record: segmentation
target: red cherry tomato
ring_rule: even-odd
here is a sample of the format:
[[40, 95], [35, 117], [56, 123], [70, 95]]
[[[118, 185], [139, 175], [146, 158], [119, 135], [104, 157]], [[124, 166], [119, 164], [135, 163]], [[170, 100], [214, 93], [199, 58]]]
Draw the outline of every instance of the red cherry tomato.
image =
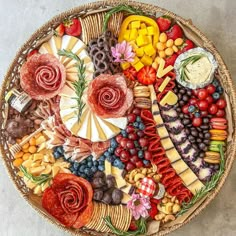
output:
[[211, 84], [206, 87], [207, 91], [209, 94], [213, 94], [215, 92], [216, 88], [213, 84]]
[[198, 106], [199, 110], [204, 111], [206, 111], [208, 108], [208, 102], [205, 100], [201, 100], [199, 101], [198, 102]]
[[209, 113], [213, 115], [217, 113], [218, 109], [217, 105], [215, 104], [211, 104], [208, 110]]
[[199, 101], [195, 98], [191, 98], [189, 101], [190, 106], [191, 105], [193, 105], [197, 104], [197, 101]]
[[224, 109], [226, 106], [227, 105], [225, 100], [221, 98], [216, 102], [217, 107], [220, 109]]
[[128, 162], [130, 158], [130, 155], [128, 151], [127, 150], [123, 150], [122, 152], [121, 150], [120, 156], [120, 160], [125, 163], [126, 162]]
[[194, 117], [192, 121], [192, 125], [196, 127], [197, 127], [201, 126], [202, 122], [202, 118], [200, 117]]
[[131, 149], [135, 148], [135, 145], [133, 141], [132, 140], [128, 140], [126, 144], [126, 148]]
[[148, 143], [149, 143], [147, 138], [140, 138], [139, 141], [140, 146], [143, 147], [147, 147]]
[[144, 154], [144, 158], [147, 160], [151, 160], [152, 158], [152, 153], [149, 151], [145, 150]]
[[133, 140], [137, 140], [138, 139], [138, 135], [135, 133], [130, 133], [128, 136], [129, 139]]
[[200, 111], [201, 117], [207, 117], [208, 115], [208, 111]]
[[188, 114], [189, 113], [188, 109], [189, 105], [188, 103], [186, 106], [185, 104], [182, 108], [182, 112], [185, 114]]
[[133, 155], [130, 160], [132, 163], [136, 164], [136, 162], [140, 161], [139, 157], [137, 155]]
[[218, 117], [224, 117], [225, 115], [225, 111], [221, 109], [219, 109], [215, 115]]
[[119, 135], [116, 136], [116, 140], [119, 144], [120, 143], [123, 137], [120, 133]]
[[205, 100], [208, 95], [208, 93], [206, 89], [199, 89], [197, 95], [200, 100]]
[[212, 104], [214, 100], [213, 100], [212, 96], [208, 96], [205, 100], [209, 103], [207, 104]]

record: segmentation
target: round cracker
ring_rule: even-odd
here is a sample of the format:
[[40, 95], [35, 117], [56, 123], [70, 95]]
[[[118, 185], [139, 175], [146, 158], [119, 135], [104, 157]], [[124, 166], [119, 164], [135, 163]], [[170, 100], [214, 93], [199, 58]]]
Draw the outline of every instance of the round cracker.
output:
[[105, 204], [101, 204], [101, 212], [100, 213], [98, 222], [99, 222], [96, 230], [99, 231], [100, 231], [103, 225], [104, 221], [103, 219], [105, 215], [106, 209], [106, 205]]

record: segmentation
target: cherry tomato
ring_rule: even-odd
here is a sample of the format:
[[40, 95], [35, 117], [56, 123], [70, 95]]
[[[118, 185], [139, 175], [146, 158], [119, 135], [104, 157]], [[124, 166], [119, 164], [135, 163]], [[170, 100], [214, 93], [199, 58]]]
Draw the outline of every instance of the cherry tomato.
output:
[[188, 110], [189, 104], [187, 104], [182, 107], [182, 111], [184, 114], [188, 114], [190, 112]]
[[225, 115], [225, 111], [221, 109], [219, 109], [215, 115], [218, 117], [224, 117]]
[[216, 102], [217, 107], [220, 109], [224, 109], [226, 106], [227, 105], [225, 100], [221, 98]]
[[189, 101], [190, 106], [191, 105], [193, 105], [197, 104], [197, 101], [199, 101], [195, 98], [191, 98]]
[[132, 149], [135, 148], [134, 142], [132, 140], [128, 140], [126, 144], [126, 146], [128, 149]]
[[136, 168], [136, 167], [132, 162], [128, 162], [126, 165], [126, 170], [129, 171], [130, 171]]
[[120, 146], [118, 146], [115, 150], [115, 155], [119, 157], [121, 153], [122, 150], [123, 152], [123, 148]]
[[138, 130], [137, 133], [137, 134], [140, 138], [144, 136], [145, 135], [143, 131], [142, 130]]
[[121, 147], [126, 148], [127, 147], [128, 139], [126, 138], [122, 138], [120, 142]]
[[215, 92], [216, 88], [213, 84], [211, 84], [206, 87], [207, 91], [209, 94], [213, 94]]
[[209, 113], [213, 115], [217, 113], [218, 109], [217, 105], [215, 104], [211, 104], [208, 110]]
[[200, 117], [194, 117], [192, 121], [192, 125], [196, 127], [197, 127], [201, 126], [202, 122], [202, 118]]
[[134, 108], [132, 112], [137, 115], [140, 115], [141, 114], [141, 110], [138, 108]]
[[214, 100], [213, 100], [212, 96], [207, 96], [207, 98], [205, 100], [209, 103], [207, 104], [212, 104]]
[[135, 133], [130, 133], [128, 136], [129, 139], [133, 140], [137, 140], [138, 139], [138, 135]]
[[199, 101], [198, 102], [198, 106], [199, 110], [204, 111], [206, 111], [208, 108], [208, 102], [205, 100], [201, 100]]
[[197, 97], [198, 95], [198, 90], [196, 89], [194, 90], [192, 90], [192, 95]]
[[206, 89], [199, 89], [197, 95], [200, 100], [205, 100], [208, 95], [208, 93]]
[[136, 118], [136, 114], [132, 113], [130, 113], [127, 117], [127, 118], [130, 123], [135, 122]]
[[120, 134], [116, 136], [116, 141], [119, 143], [122, 141], [120, 140], [124, 137]]
[[135, 129], [132, 125], [128, 125], [126, 128], [126, 132], [128, 133], [132, 133], [136, 130]]
[[151, 160], [152, 158], [152, 153], [149, 151], [145, 150], [144, 154], [144, 158], [147, 160]]

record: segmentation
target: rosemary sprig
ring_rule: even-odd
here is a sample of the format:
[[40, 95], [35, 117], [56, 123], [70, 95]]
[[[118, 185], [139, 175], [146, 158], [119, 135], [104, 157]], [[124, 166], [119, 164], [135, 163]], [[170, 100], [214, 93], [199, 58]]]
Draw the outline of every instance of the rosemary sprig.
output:
[[47, 174], [43, 174], [39, 176], [34, 176], [30, 173], [29, 173], [25, 167], [21, 165], [19, 168], [24, 175], [24, 176], [30, 180], [34, 183], [38, 185], [42, 185], [51, 180], [52, 178], [52, 176]]
[[147, 15], [140, 9], [138, 9], [133, 7], [129, 5], [124, 4], [120, 4], [122, 5], [119, 5], [113, 8], [106, 13], [104, 18], [103, 27], [103, 32], [106, 31], [110, 17], [113, 15], [111, 14], [117, 13], [122, 11], [126, 12], [130, 14], [143, 15]]
[[83, 93], [85, 89], [87, 86], [87, 82], [85, 76], [86, 67], [84, 64], [84, 60], [81, 60], [77, 55], [70, 51], [64, 49], [62, 50], [58, 50], [58, 55], [67, 57], [73, 59], [77, 62], [75, 66], [77, 67], [78, 71], [78, 80], [73, 82], [73, 85], [75, 90], [76, 96], [77, 97], [73, 98], [77, 100], [78, 110], [78, 121], [79, 121], [82, 114], [83, 109], [85, 105], [85, 104], [82, 100]]
[[121, 236], [132, 236], [145, 235], [145, 234], [147, 231], [146, 220], [143, 218], [140, 219], [137, 223], [138, 229], [135, 231], [126, 231], [128, 232], [122, 231], [113, 226], [113, 224], [112, 224], [110, 216], [107, 216], [103, 218], [103, 219], [108, 227], [111, 229], [114, 234]]
[[184, 203], [183, 202], [181, 211], [176, 215], [178, 216], [182, 215], [186, 212], [196, 203], [201, 199], [207, 195], [211, 190], [215, 188], [218, 183], [219, 180], [223, 174], [225, 169], [225, 161], [223, 149], [223, 145], [218, 145], [220, 152], [221, 160], [220, 164], [220, 168], [218, 172], [214, 174], [209, 182], [203, 187], [198, 191], [196, 193], [189, 203]]
[[187, 67], [188, 66], [186, 65], [193, 64], [203, 57], [203, 55], [201, 54], [197, 55], [194, 55], [186, 58], [181, 61], [181, 65], [180, 66], [181, 68], [180, 79], [183, 81], [189, 80], [188, 76], [186, 72], [187, 69], [188, 71]]

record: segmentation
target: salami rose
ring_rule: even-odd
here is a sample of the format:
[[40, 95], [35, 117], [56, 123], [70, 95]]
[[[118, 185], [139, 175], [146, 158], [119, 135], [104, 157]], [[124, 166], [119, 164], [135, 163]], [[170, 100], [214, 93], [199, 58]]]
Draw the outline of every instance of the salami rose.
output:
[[89, 182], [82, 178], [76, 176], [72, 174], [64, 174], [66, 173], [56, 175], [51, 186], [47, 188], [43, 195], [42, 200], [42, 206], [53, 216], [64, 225], [68, 227], [80, 228], [89, 222], [91, 216], [93, 211], [93, 206], [92, 202], [93, 192], [92, 188]]
[[99, 117], [104, 118], [111, 118], [122, 117], [128, 109], [132, 104], [133, 100], [133, 95], [132, 91], [128, 88], [125, 80], [123, 76], [117, 74], [117, 75], [102, 74], [97, 77], [89, 84], [88, 91], [88, 102], [91, 108]]
[[59, 93], [63, 87], [65, 83], [66, 77], [66, 72], [65, 68], [59, 61], [56, 57], [50, 54], [40, 54], [36, 53], [29, 57], [27, 61], [22, 65], [20, 72], [20, 82], [21, 86], [25, 92], [29, 94], [33, 99], [40, 100], [48, 99], [53, 97]]

